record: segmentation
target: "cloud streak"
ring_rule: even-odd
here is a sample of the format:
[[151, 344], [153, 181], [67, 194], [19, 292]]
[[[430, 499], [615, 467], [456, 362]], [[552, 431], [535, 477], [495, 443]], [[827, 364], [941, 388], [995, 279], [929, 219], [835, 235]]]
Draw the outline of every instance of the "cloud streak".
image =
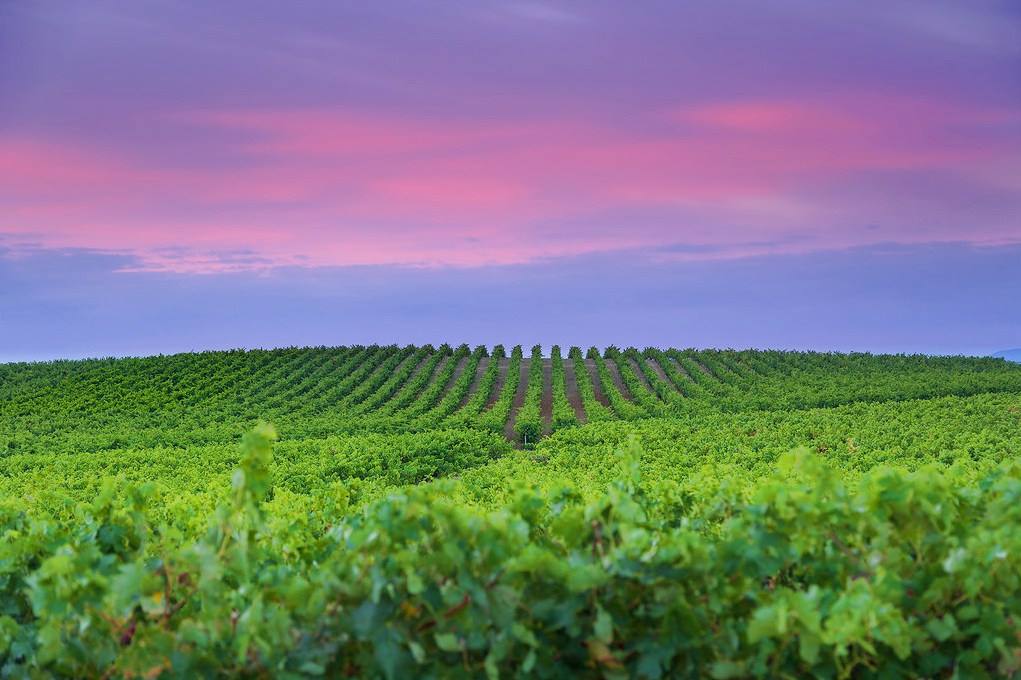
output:
[[885, 245], [800, 255], [773, 255], [727, 260], [675, 261], [644, 250], [609, 252], [514, 265], [432, 269], [396, 266], [304, 267], [213, 273], [198, 277], [156, 272], [132, 272], [132, 257], [80, 250], [24, 249], [15, 257], [0, 245], [0, 361], [75, 356], [172, 352], [214, 348], [361, 343], [454, 342], [582, 345], [735, 346], [950, 353], [984, 353], [1014, 345], [1021, 334], [1021, 319], [1004, 311], [1016, 308], [1016, 291], [1021, 288], [1021, 247], [981, 248], [960, 244]]
[[[914, 242], [933, 238], [901, 227], [870, 235], [861, 223], [836, 226], [834, 220], [855, 216], [856, 207], [834, 199], [833, 189], [856, 177], [894, 173], [943, 174], [987, 191], [997, 190], [987, 171], [1021, 158], [1021, 118], [1009, 110], [857, 94], [794, 100], [724, 101], [652, 113], [619, 129], [593, 119], [472, 122], [454, 119], [377, 118], [336, 109], [220, 111], [183, 114], [184, 126], [221, 129], [220, 156], [228, 160], [204, 167], [181, 167], [49, 141], [0, 137], [0, 178], [7, 215], [3, 230], [35, 232], [53, 247], [117, 248], [133, 252], [157, 269], [174, 269], [174, 259], [158, 255], [158, 249], [186, 243], [192, 251], [244, 248], [261, 254], [260, 263], [327, 265], [399, 263], [453, 265], [527, 261], [534, 258], [677, 242], [714, 242], [713, 257], [747, 255], [747, 250], [726, 246], [801, 231], [811, 231], [804, 248], [833, 248], [883, 240]], [[951, 240], [1006, 243], [1021, 236], [1017, 224], [1001, 217], [946, 236]], [[599, 224], [627, 211], [674, 212], [673, 222], [653, 225], [623, 221], [600, 234]], [[180, 271], [200, 271], [218, 260], [197, 252], [177, 264]], [[594, 228], [575, 237], [558, 225], [586, 216]], [[893, 206], [868, 222], [902, 219]], [[934, 194], [925, 210], [937, 213], [946, 197]], [[882, 188], [873, 188], [868, 200], [884, 203]], [[1009, 186], [999, 193], [1016, 196]]]

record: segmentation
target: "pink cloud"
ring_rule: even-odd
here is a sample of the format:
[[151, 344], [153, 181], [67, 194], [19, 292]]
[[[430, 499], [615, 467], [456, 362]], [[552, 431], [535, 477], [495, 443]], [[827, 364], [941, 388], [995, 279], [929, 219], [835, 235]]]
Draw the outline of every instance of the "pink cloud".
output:
[[108, 188], [118, 182], [142, 180], [149, 172], [140, 168], [130, 169], [103, 155], [81, 148], [32, 139], [0, 138], [0, 180], [3, 184], [3, 193], [24, 192], [29, 193], [68, 188], [82, 189]]
[[983, 125], [1021, 122], [1021, 114], [1010, 109], [968, 106], [957, 103], [884, 94], [855, 93], [797, 100], [753, 99], [713, 103], [676, 108], [665, 116], [671, 120], [714, 128], [749, 132], [803, 136], [828, 135], [858, 135], [870, 133], [889, 133], [923, 129], [945, 128], [958, 125]]
[[452, 151], [463, 145], [477, 143], [486, 139], [503, 138], [514, 133], [516, 125], [474, 125], [466, 121], [454, 122], [437, 122], [355, 113], [342, 110], [241, 110], [200, 112], [175, 117], [200, 126], [211, 126], [245, 134], [249, 137], [239, 145], [242, 150], [258, 154], [311, 157], [377, 156], [391, 154], [404, 156], [425, 151]]
[[713, 128], [756, 133], [792, 133], [801, 135], [814, 133], [833, 134], [860, 134], [869, 128], [867, 122], [847, 113], [810, 103], [775, 101], [749, 101], [705, 105], [677, 111], [674, 117], [677, 121], [688, 122]]
[[[172, 117], [172, 125], [221, 132], [214, 141], [225, 162], [180, 167], [138, 153], [112, 152], [46, 140], [0, 137], [0, 232], [35, 232], [44, 243], [134, 251], [153, 267], [194, 271], [269, 266], [256, 258], [225, 258], [216, 252], [247, 248], [277, 264], [470, 264], [525, 261], [537, 257], [686, 241], [726, 245], [757, 241], [791, 230], [812, 231], [811, 247], [852, 244], [869, 236], [827, 227], [862, 212], [861, 206], [811, 196], [809, 189], [866, 171], [948, 172], [976, 182], [988, 182], [988, 167], [1010, 166], [1021, 145], [982, 137], [988, 127], [1018, 124], [1015, 113], [891, 97], [857, 96], [798, 100], [727, 101], [677, 109], [623, 126], [589, 120], [475, 121], [383, 117], [332, 110], [199, 112]], [[619, 224], [573, 232], [560, 224], [637, 210], [674, 210], [679, 217], [668, 225]], [[984, 238], [1011, 237], [1010, 222], [986, 225]], [[704, 254], [748, 254], [736, 246]], [[187, 254], [159, 249], [188, 244]], [[932, 208], [916, 203], [912, 209], [923, 215]], [[905, 228], [896, 238], [918, 238]]]

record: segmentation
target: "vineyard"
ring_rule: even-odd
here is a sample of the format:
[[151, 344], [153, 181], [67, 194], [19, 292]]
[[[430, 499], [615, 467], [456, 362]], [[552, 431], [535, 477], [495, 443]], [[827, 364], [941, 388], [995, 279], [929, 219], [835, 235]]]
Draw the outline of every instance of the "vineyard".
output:
[[219, 675], [263, 677], [1017, 677], [1021, 672], [1021, 365], [988, 358], [724, 350], [428, 345], [225, 351], [138, 358], [0, 365], [0, 677], [186, 677]]

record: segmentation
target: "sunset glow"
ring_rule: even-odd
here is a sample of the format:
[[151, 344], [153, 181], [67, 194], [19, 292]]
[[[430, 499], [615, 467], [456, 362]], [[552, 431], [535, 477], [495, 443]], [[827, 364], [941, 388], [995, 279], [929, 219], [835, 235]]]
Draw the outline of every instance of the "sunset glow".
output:
[[93, 2], [70, 9], [15, 2], [0, 13], [0, 263], [52, 251], [116, 257], [118, 273], [163, 272], [186, 276], [361, 265], [438, 268], [525, 265], [596, 254], [637, 254], [659, 263], [793, 256], [883, 245], [1001, 247], [1021, 243], [1021, 53], [1016, 10], [956, 3], [895, 2], [866, 10], [853, 3], [818, 6], [792, 0], [764, 5], [645, 3], [640, 8], [608, 3], [501, 3], [246, 5], [242, 25], [233, 13], [197, 3], [162, 6]]

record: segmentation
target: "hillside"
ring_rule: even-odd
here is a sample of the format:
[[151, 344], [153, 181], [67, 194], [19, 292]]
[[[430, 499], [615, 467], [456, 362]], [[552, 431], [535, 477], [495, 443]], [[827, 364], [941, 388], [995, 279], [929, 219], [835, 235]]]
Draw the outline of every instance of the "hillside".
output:
[[982, 358], [709, 350], [572, 349], [564, 355], [556, 345], [546, 357], [539, 348], [513, 350], [443, 346], [382, 346], [214, 352], [142, 358], [0, 365], [0, 451], [67, 453], [235, 442], [238, 434], [263, 419], [275, 423], [284, 442], [355, 433], [407, 433], [460, 428], [502, 435], [516, 445], [583, 422], [688, 416], [692, 411], [738, 412], [794, 409], [1019, 390], [1021, 368]]
[[987, 358], [675, 349], [488, 348], [443, 346], [310, 348], [197, 353], [158, 357], [0, 365], [0, 669], [5, 675], [170, 675], [655, 677], [861, 675], [881, 664], [911, 676], [940, 674], [954, 658], [968, 676], [1013, 664], [1018, 645], [982, 647], [987, 635], [1010, 640], [1021, 612], [1021, 366]]
[[1021, 362], [1021, 348], [1016, 349], [1004, 350], [993, 354], [994, 357], [1001, 358], [1013, 362]]

